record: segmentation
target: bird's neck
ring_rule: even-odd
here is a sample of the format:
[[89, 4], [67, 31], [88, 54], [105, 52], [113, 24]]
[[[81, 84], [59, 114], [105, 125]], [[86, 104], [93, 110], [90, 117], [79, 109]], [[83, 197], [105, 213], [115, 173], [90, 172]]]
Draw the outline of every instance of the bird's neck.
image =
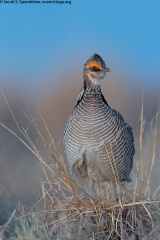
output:
[[84, 75], [84, 88], [86, 93], [91, 94], [101, 94], [101, 83], [100, 79], [92, 79], [90, 78], [86, 75]]

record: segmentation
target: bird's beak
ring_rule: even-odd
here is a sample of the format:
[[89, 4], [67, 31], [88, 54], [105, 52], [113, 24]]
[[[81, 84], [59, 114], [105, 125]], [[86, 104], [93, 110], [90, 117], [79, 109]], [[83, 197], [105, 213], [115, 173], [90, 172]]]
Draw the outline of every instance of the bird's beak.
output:
[[101, 69], [101, 71], [108, 72], [112, 71], [110, 69], [106, 67], [105, 69]]
[[105, 69], [106, 72], [110, 72], [111, 70], [108, 68]]

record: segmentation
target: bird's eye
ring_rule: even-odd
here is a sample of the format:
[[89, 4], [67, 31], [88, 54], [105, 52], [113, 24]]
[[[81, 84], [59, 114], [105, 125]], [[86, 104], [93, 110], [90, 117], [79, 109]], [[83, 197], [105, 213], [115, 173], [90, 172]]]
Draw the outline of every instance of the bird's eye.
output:
[[92, 69], [90, 70], [97, 71], [98, 71], [98, 68], [94, 66], [90, 68]]

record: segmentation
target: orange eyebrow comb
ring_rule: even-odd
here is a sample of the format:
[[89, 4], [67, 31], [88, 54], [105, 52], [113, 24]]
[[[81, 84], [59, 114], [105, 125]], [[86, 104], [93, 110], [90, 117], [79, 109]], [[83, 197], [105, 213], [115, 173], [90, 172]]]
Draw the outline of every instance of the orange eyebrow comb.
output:
[[88, 67], [93, 67], [100, 68], [100, 64], [96, 62], [90, 62], [88, 65]]

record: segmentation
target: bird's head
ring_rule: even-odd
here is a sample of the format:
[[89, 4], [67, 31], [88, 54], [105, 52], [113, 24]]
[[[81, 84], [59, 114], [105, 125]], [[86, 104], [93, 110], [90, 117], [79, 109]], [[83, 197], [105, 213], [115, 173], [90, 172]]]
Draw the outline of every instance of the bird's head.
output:
[[92, 57], [90, 57], [87, 61], [84, 66], [84, 77], [90, 80], [93, 84], [97, 84], [102, 79], [106, 76], [106, 72], [110, 72], [110, 69], [106, 67], [106, 65], [103, 59], [97, 54], [93, 54]]

